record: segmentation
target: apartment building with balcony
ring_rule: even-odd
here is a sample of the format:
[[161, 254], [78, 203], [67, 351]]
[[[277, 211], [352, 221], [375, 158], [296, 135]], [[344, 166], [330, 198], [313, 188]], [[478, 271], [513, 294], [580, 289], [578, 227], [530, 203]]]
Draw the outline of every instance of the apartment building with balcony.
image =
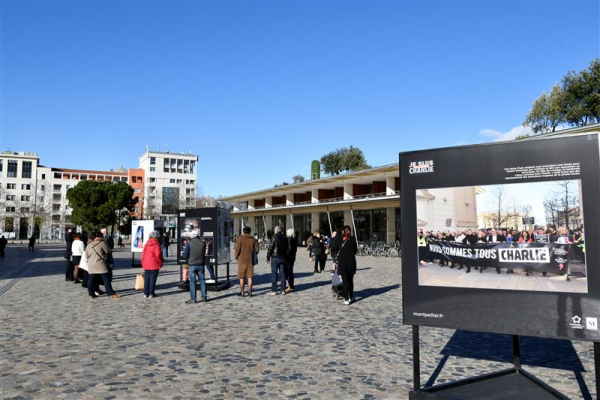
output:
[[196, 203], [197, 169], [198, 156], [190, 153], [175, 153], [155, 151], [148, 151], [139, 157], [139, 170], [143, 171], [145, 179], [142, 208], [144, 220], [150, 218], [168, 220], [169, 225], [173, 230], [176, 225], [176, 210], [186, 208], [195, 208]]
[[32, 152], [17, 152], [7, 151], [0, 153], [0, 233], [10, 237], [27, 238], [29, 226], [32, 224], [32, 211], [35, 207], [36, 179], [38, 173], [39, 163], [39, 158], [37, 154]]

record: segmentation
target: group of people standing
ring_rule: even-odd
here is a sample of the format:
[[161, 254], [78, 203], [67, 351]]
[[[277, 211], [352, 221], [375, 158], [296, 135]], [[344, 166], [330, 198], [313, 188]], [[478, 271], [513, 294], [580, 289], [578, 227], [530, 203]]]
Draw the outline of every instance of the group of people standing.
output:
[[[65, 256], [67, 263], [65, 275], [65, 282], [81, 283], [83, 287], [86, 287], [90, 298], [95, 298], [104, 294], [111, 298], [119, 298], [120, 296], [116, 294], [111, 285], [113, 260], [112, 253], [114, 246], [114, 242], [111, 236], [107, 234], [106, 228], [92, 233], [89, 240], [85, 232], [77, 233], [69, 229], [64, 237], [67, 245]], [[104, 286], [105, 292], [99, 289], [101, 281]]]

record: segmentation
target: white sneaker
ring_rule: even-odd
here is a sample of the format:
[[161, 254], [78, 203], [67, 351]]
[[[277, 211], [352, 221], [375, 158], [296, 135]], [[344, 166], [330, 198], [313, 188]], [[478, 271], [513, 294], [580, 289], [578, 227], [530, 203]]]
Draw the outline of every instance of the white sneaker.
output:
[[207, 279], [206, 281], [205, 279], [205, 283], [215, 283], [215, 280], [211, 279]]
[[344, 305], [350, 305], [350, 300], [344, 300]]

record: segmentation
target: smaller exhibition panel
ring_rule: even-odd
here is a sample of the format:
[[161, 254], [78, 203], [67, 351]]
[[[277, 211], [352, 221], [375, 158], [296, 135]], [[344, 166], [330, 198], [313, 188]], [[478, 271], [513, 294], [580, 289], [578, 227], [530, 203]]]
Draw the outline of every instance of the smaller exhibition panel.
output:
[[191, 232], [198, 229], [200, 233], [199, 237], [206, 243], [206, 264], [216, 265], [225, 264], [230, 263], [231, 223], [229, 210], [215, 207], [210, 208], [188, 209], [178, 211], [178, 238], [177, 251], [179, 264], [185, 264], [186, 260], [182, 257], [185, 247], [191, 236]]
[[[600, 248], [600, 215], [599, 211], [600, 177], [598, 134], [580, 134], [570, 136], [418, 151], [400, 154], [403, 241], [402, 251], [403, 316], [405, 324], [531, 336], [600, 341]], [[471, 217], [464, 209], [468, 207], [475, 212]]]

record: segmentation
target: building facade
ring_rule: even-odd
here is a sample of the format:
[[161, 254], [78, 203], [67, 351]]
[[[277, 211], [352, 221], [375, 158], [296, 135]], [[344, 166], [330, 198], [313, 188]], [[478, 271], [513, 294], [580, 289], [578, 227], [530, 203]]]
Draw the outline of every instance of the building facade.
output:
[[198, 156], [189, 154], [180, 154], [153, 152], [147, 152], [139, 158], [139, 168], [131, 169], [120, 168], [116, 170], [102, 171], [46, 167], [39, 164], [38, 154], [26, 152], [5, 152], [0, 154], [0, 235], [17, 239], [26, 239], [32, 235], [44, 239], [58, 239], [63, 237], [66, 229], [75, 227], [71, 220], [72, 210], [66, 196], [68, 190], [82, 181], [93, 180], [128, 183], [133, 189], [133, 196], [138, 198], [137, 206], [131, 216], [137, 219], [166, 219], [174, 228], [176, 210], [180, 208], [194, 208], [196, 203], [197, 165]]
[[265, 237], [277, 225], [295, 230], [300, 243], [306, 242], [312, 232], [319, 231], [329, 236], [332, 230], [340, 229], [345, 225], [353, 226], [359, 241], [380, 241], [392, 244], [400, 239], [400, 185], [398, 163], [376, 168], [282, 186], [224, 198], [223, 200], [234, 204], [232, 215], [234, 222], [234, 233], [239, 235], [243, 226], [249, 226], [261, 237]]
[[173, 231], [176, 225], [176, 210], [186, 208], [195, 208], [196, 202], [197, 168], [198, 155], [163, 152], [148, 151], [139, 158], [139, 169], [144, 172], [145, 180], [141, 215], [143, 219], [161, 219], [169, 221], [169, 228]]

